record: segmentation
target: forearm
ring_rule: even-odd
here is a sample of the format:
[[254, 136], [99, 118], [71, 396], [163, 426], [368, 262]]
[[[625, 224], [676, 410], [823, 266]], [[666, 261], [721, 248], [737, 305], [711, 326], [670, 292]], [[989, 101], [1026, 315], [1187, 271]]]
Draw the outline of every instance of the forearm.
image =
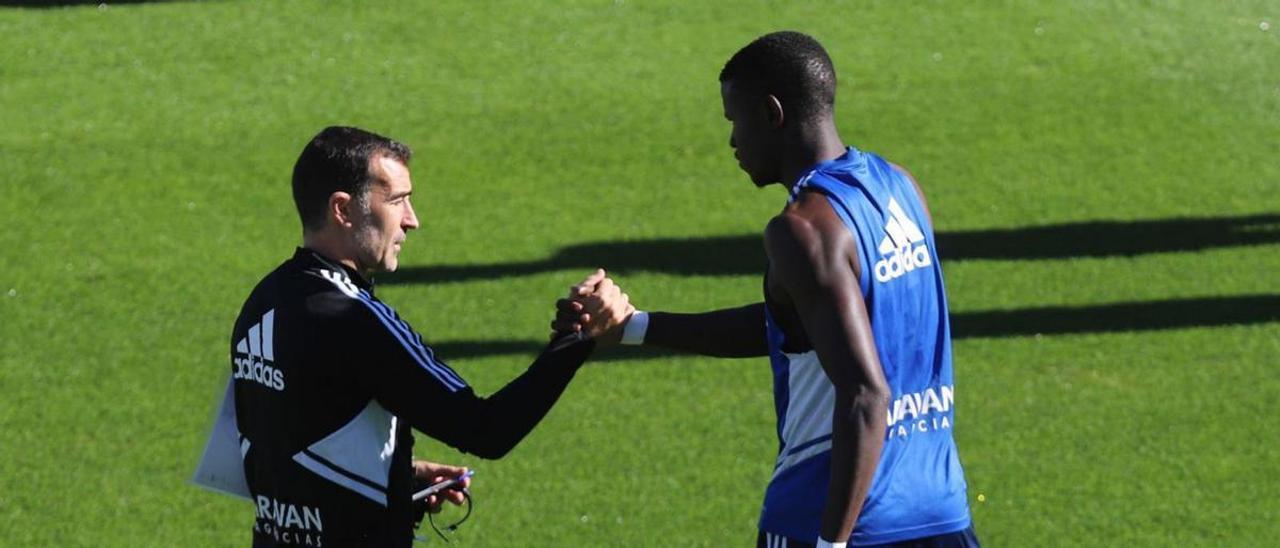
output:
[[724, 357], [754, 357], [767, 355], [768, 351], [764, 321], [764, 303], [758, 303], [741, 307], [694, 314], [655, 312], [649, 314], [649, 324], [643, 344], [709, 356]]
[[888, 395], [869, 388], [856, 395], [838, 394], [833, 417], [832, 460], [828, 496], [823, 514], [820, 533], [823, 539], [835, 542], [846, 541], [851, 534], [878, 467], [884, 440]]
[[[525, 372], [488, 398], [476, 400], [471, 416], [463, 419], [461, 428], [455, 429], [449, 439], [441, 439], [460, 450], [488, 459], [498, 459], [508, 453], [542, 420], [564, 391], [579, 368], [595, 347], [595, 341], [573, 341], [571, 335], [564, 335], [551, 342]], [[454, 410], [442, 410], [448, 414]]]

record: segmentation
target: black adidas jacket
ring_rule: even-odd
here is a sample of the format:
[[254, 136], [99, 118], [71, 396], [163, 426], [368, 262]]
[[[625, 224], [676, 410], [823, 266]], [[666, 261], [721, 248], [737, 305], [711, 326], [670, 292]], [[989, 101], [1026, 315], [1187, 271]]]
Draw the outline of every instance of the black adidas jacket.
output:
[[410, 546], [412, 538], [411, 479], [411, 427], [460, 450], [485, 458], [499, 458], [516, 445], [550, 409], [595, 345], [563, 334], [548, 346], [525, 373], [488, 398], [478, 398], [466, 382], [435, 356], [413, 329], [373, 295], [373, 287], [357, 273], [308, 249], [301, 249], [259, 283], [245, 303], [235, 324], [231, 344], [236, 412], [247, 481], [255, 507], [254, 546]]

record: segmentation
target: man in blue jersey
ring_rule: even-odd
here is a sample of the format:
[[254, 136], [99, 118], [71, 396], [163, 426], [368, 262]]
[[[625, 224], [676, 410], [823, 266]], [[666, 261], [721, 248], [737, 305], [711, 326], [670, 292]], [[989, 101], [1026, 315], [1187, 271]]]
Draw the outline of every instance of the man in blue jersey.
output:
[[[791, 192], [784, 208], [765, 228], [764, 241], [768, 260], [763, 303], [697, 314], [635, 312], [625, 325], [622, 343], [654, 345], [706, 355], [729, 357], [769, 356], [773, 371], [779, 452], [759, 521], [758, 546], [977, 546], [966, 498], [966, 486], [952, 434], [954, 395], [948, 314], [931, 222], [918, 186], [905, 170], [873, 154], [845, 146], [834, 123], [835, 72], [826, 51], [811, 37], [796, 32], [778, 32], [759, 38], [736, 53], [719, 74], [725, 115], [732, 124], [730, 143], [740, 166], [758, 187], [783, 182]], [[567, 329], [611, 308], [583, 285], [562, 303], [555, 326]]]

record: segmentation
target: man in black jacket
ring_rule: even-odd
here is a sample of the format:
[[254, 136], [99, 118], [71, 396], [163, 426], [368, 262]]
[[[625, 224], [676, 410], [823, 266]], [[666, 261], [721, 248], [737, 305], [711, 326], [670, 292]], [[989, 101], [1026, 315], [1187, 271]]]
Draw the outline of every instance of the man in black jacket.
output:
[[410, 150], [401, 143], [356, 128], [330, 127], [312, 138], [293, 168], [293, 195], [303, 226], [303, 247], [255, 286], [237, 318], [231, 341], [234, 403], [246, 478], [256, 512], [254, 546], [409, 546], [412, 539], [411, 489], [414, 481], [460, 476], [464, 469], [411, 460], [412, 428], [470, 454], [493, 459], [502, 457], [532, 430], [559, 397], [602, 334], [615, 338], [616, 328], [629, 313], [626, 297], [600, 270], [586, 280], [609, 313], [594, 319], [584, 335], [558, 332], [528, 370], [489, 398], [478, 397], [462, 378], [435, 355], [411, 327], [373, 294], [372, 273], [395, 270], [406, 233], [419, 225], [411, 203]]

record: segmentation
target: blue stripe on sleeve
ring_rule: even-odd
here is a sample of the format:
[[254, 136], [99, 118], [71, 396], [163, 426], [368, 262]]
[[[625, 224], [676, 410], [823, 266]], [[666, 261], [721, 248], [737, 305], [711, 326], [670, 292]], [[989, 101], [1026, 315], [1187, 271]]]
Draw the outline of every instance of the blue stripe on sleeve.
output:
[[421, 363], [425, 361], [424, 367], [430, 367], [449, 379], [460, 388], [466, 386], [465, 382], [449, 367], [435, 359], [434, 354], [431, 349], [424, 344], [419, 334], [414, 331], [388, 306], [378, 301], [374, 300], [362, 291], [361, 296], [362, 301], [372, 305], [376, 311], [381, 312], [381, 318], [393, 331], [397, 331], [401, 340], [411, 352], [416, 351]]
[[378, 309], [373, 301], [369, 300], [362, 294], [357, 299], [371, 310], [378, 319], [401, 344], [415, 361], [424, 369], [444, 385], [452, 392], [462, 388], [466, 385], [459, 382], [446, 373], [437, 365], [433, 362], [425, 360], [423, 352], [396, 327], [394, 323], [386, 318], [383, 312]]
[[438, 380], [452, 393], [467, 386], [466, 382], [451, 369], [434, 358], [433, 352], [423, 344], [421, 337], [399, 318], [391, 308], [373, 299], [366, 291], [357, 287], [340, 274], [326, 270], [320, 270], [321, 277], [333, 284], [344, 294], [356, 299], [366, 306], [420, 366]]

